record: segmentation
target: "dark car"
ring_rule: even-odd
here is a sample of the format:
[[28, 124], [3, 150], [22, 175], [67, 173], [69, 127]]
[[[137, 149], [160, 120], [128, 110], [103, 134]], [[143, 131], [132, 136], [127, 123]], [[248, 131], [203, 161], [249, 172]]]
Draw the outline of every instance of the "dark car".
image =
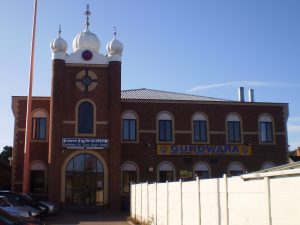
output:
[[24, 205], [29, 206], [38, 210], [39, 210], [42, 216], [46, 216], [48, 213], [48, 208], [42, 204], [31, 199], [21, 194], [9, 191], [0, 191], [0, 196], [4, 196], [15, 205]]
[[42, 221], [38, 220], [33, 217], [22, 218], [13, 216], [5, 211], [1, 209], [0, 210], [0, 224], [3, 225], [44, 225], [46, 224]]
[[58, 209], [58, 208], [57, 204], [54, 203], [49, 201], [41, 200], [43, 201], [36, 200], [34, 196], [32, 194], [28, 193], [21, 193], [21, 195], [25, 196], [33, 201], [35, 201], [43, 205], [48, 208], [48, 212], [49, 214], [53, 214], [57, 213]]
[[0, 208], [12, 215], [19, 216], [28, 217], [32, 217], [39, 218], [41, 213], [40, 212], [40, 211], [36, 209], [26, 205], [21, 206], [19, 205], [15, 205], [4, 196], [0, 196]]

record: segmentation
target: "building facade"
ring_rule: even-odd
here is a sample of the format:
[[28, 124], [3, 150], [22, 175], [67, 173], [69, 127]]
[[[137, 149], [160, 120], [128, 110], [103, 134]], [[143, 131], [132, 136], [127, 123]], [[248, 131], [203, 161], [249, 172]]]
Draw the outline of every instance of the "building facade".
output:
[[9, 190], [11, 186], [11, 178], [12, 180], [11, 171], [11, 167], [10, 162], [2, 159], [0, 159], [0, 189], [5, 190]]
[[[89, 22], [90, 12], [87, 8], [85, 30], [74, 37], [72, 54], [67, 54], [67, 44], [60, 35], [51, 43], [52, 55], [52, 89], [50, 97], [33, 97], [32, 108], [32, 122], [30, 160], [30, 190], [36, 194], [64, 204], [77, 205], [108, 205], [113, 210], [120, 210], [121, 202], [128, 198], [130, 191], [130, 182], [163, 182], [181, 179], [190, 180], [197, 176], [203, 178], [220, 177], [224, 174], [236, 175], [287, 163], [287, 131], [288, 103], [265, 103], [243, 100], [235, 101], [148, 89], [121, 90], [121, 66], [123, 46], [114, 33], [114, 37], [107, 45], [107, 55], [100, 54], [100, 42], [97, 36], [89, 30]], [[12, 108], [15, 120], [13, 171], [13, 190], [22, 191], [25, 125], [27, 97], [15, 96], [12, 99]]]

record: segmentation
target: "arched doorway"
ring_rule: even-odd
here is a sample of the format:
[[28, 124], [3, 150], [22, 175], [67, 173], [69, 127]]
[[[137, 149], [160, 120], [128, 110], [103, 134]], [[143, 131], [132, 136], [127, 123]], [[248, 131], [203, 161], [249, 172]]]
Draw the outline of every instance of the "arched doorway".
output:
[[76, 156], [69, 160], [65, 170], [65, 201], [67, 204], [78, 205], [104, 205], [104, 171], [103, 166], [101, 162], [98, 158], [91, 154], [83, 153]]
[[31, 164], [30, 171], [30, 192], [37, 196], [38, 197], [43, 197], [45, 196], [47, 192], [46, 175], [46, 168], [47, 168], [45, 163], [41, 161], [35, 161]]

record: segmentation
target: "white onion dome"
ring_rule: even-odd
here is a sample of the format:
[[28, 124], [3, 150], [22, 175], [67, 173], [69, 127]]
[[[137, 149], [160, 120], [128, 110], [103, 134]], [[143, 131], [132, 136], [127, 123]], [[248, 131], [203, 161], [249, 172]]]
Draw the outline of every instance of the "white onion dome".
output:
[[107, 43], [106, 48], [108, 53], [111, 54], [118, 54], [122, 55], [123, 49], [123, 45], [120, 41], [116, 39], [116, 32], [114, 32], [114, 36], [112, 40], [111, 41]]
[[84, 49], [88, 49], [97, 52], [99, 52], [101, 44], [100, 45], [100, 41], [96, 35], [89, 30], [88, 25], [83, 32], [77, 34], [74, 39], [73, 42], [73, 51], [76, 52], [79, 50]]
[[68, 47], [67, 43], [62, 37], [61, 39], [60, 32], [59, 30], [59, 37], [58, 37], [51, 42], [50, 45], [50, 46], [52, 50], [52, 52], [65, 52], [67, 51], [67, 47]]
[[85, 13], [86, 19], [85, 28], [83, 32], [77, 34], [74, 39], [73, 42], [73, 51], [76, 52], [79, 50], [85, 50], [87, 49], [98, 53], [100, 49], [101, 43], [100, 45], [100, 41], [96, 35], [89, 30], [89, 25], [90, 25], [89, 21], [89, 17], [91, 14], [90, 9], [89, 11], [89, 6], [88, 4]]

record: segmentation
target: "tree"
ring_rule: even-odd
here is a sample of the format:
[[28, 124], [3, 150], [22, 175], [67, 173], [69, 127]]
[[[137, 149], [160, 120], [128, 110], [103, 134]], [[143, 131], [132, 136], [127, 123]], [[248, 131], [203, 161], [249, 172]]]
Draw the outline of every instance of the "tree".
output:
[[5, 146], [0, 154], [0, 159], [8, 161], [10, 156], [11, 158], [12, 156], [12, 147], [10, 146]]

